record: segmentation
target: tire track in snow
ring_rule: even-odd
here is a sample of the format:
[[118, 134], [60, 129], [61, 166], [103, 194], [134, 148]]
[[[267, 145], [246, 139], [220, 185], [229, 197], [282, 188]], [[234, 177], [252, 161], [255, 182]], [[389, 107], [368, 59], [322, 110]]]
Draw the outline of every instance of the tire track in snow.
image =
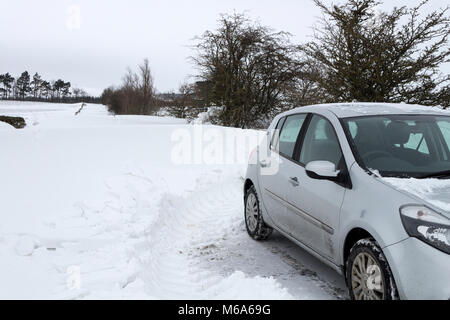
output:
[[[258, 277], [247, 277], [241, 272], [235, 272], [230, 275], [224, 276], [212, 271], [198, 266], [192, 262], [193, 258], [190, 252], [196, 243], [204, 242], [217, 235], [217, 231], [212, 228], [217, 221], [225, 221], [233, 211], [233, 206], [229, 205], [223, 189], [200, 180], [198, 189], [186, 198], [167, 194], [162, 198], [158, 218], [147, 231], [146, 245], [138, 251], [142, 253], [140, 258], [142, 271], [140, 275], [146, 285], [146, 290], [149, 295], [164, 299], [247, 299], [254, 298], [277, 299], [286, 299], [293, 298], [274, 279]], [[250, 291], [249, 287], [255, 289]], [[200, 241], [196, 238], [200, 236]]]
[[[216, 172], [199, 180], [197, 189], [188, 197], [184, 198], [168, 194], [163, 197], [157, 221], [147, 232], [146, 246], [142, 260], [142, 277], [146, 284], [146, 290], [150, 295], [166, 299], [275, 299], [279, 298], [316, 299], [341, 299], [347, 297], [343, 290], [324, 280], [316, 273], [310, 270], [290, 255], [289, 251], [277, 242], [256, 243], [246, 235], [242, 217], [243, 207], [241, 189], [242, 181]], [[292, 287], [299, 287], [289, 291], [281, 285], [292, 281]]]
[[[255, 242], [247, 236], [243, 220], [242, 182], [236, 172], [207, 171], [197, 179], [195, 189], [183, 197], [166, 192], [172, 189], [169, 185], [161, 188], [167, 181], [128, 174], [115, 177], [107, 181], [108, 197], [106, 202], [83, 206], [84, 217], [80, 218], [92, 227], [101, 238], [106, 235], [115, 241], [108, 245], [97, 248], [89, 246], [92, 250], [77, 252], [76, 246], [67, 253], [71, 261], [80, 260], [84, 290], [63, 296], [67, 298], [149, 297], [156, 299], [327, 299], [340, 298], [339, 293], [332, 284], [322, 280], [320, 276], [303, 265], [296, 254], [300, 248], [293, 249], [277, 236], [267, 242]], [[65, 258], [61, 262], [63, 271], [67, 267]]]

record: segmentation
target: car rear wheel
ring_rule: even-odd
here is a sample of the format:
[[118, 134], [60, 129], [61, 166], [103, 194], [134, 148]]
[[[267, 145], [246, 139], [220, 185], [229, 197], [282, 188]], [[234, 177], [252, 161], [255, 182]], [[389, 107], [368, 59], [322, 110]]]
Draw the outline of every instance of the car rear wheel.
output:
[[262, 217], [261, 212], [259, 199], [254, 186], [251, 186], [248, 190], [245, 196], [245, 218], [246, 228], [249, 235], [251, 237], [255, 240], [266, 240], [271, 234], [273, 230], [272, 228], [266, 225]]
[[354, 300], [398, 300], [398, 294], [395, 282], [391, 270], [385, 257], [380, 247], [374, 239], [369, 238], [358, 241], [353, 247], [347, 260], [346, 271], [347, 284], [349, 289], [350, 297]]

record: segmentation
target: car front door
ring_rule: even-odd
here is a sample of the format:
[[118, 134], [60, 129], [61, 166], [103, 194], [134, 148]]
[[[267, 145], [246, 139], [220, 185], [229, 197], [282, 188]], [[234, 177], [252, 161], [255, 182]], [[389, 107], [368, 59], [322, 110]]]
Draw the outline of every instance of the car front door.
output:
[[344, 198], [346, 187], [331, 181], [311, 179], [306, 172], [305, 167], [309, 162], [319, 160], [333, 162], [338, 170], [347, 170], [343, 154], [336, 134], [331, 122], [324, 117], [317, 115], [313, 115], [300, 144], [299, 154], [294, 156], [296, 163], [291, 163], [289, 167], [289, 177], [298, 179], [298, 185], [289, 185], [286, 196], [289, 203], [287, 211], [291, 221], [294, 225], [294, 237], [315, 251], [331, 260], [336, 258], [336, 236], [339, 224], [340, 209]]
[[261, 168], [260, 175], [260, 179], [262, 186], [263, 202], [271, 219], [276, 227], [285, 231], [290, 228], [290, 222], [286, 213], [286, 200], [289, 183], [289, 170], [297, 141], [303, 125], [308, 114], [295, 114], [282, 119], [278, 125], [271, 143], [268, 157], [260, 163]]

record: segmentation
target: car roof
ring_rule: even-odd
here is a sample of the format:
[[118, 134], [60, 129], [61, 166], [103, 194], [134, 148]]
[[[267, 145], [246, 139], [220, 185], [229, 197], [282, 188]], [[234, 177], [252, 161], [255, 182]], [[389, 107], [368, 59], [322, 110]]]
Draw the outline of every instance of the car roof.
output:
[[353, 102], [351, 103], [321, 104], [296, 108], [285, 113], [283, 115], [295, 114], [300, 112], [304, 113], [305, 112], [318, 113], [331, 112], [339, 118], [346, 118], [355, 117], [393, 114], [397, 115], [410, 114], [437, 115], [450, 115], [450, 111], [445, 110], [439, 107], [429, 107], [425, 106], [408, 104], [378, 103], [367, 103]]

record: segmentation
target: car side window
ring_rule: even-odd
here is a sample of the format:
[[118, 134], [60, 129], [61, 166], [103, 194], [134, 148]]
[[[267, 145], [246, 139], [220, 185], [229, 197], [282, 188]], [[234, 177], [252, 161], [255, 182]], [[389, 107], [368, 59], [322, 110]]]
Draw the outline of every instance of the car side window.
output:
[[343, 160], [343, 155], [334, 129], [331, 123], [326, 119], [320, 116], [314, 115], [312, 119], [305, 135], [300, 156], [300, 162], [305, 165], [312, 161], [322, 160], [323, 161], [329, 161], [335, 164], [337, 169], [340, 167]]
[[284, 117], [279, 120], [277, 125], [272, 136], [272, 138], [270, 148], [278, 152], [279, 151], [278, 148], [279, 144], [278, 143], [281, 129], [286, 119], [286, 117]]
[[348, 129], [353, 139], [357, 136], [358, 132], [358, 126], [355, 121], [348, 121]]
[[447, 156], [446, 150], [450, 150], [450, 122], [446, 120], [441, 120], [443, 121], [437, 121], [437, 124], [441, 132], [445, 142], [446, 146], [442, 146], [444, 159], [448, 161]]
[[279, 153], [288, 158], [292, 158], [297, 139], [303, 125], [308, 114], [295, 114], [297, 115], [288, 116], [285, 121], [280, 133], [278, 151], [279, 149]]
[[415, 150], [421, 153], [428, 155], [430, 154], [427, 142], [425, 138], [423, 133], [412, 133], [410, 136], [409, 141], [402, 147], [409, 149]]

